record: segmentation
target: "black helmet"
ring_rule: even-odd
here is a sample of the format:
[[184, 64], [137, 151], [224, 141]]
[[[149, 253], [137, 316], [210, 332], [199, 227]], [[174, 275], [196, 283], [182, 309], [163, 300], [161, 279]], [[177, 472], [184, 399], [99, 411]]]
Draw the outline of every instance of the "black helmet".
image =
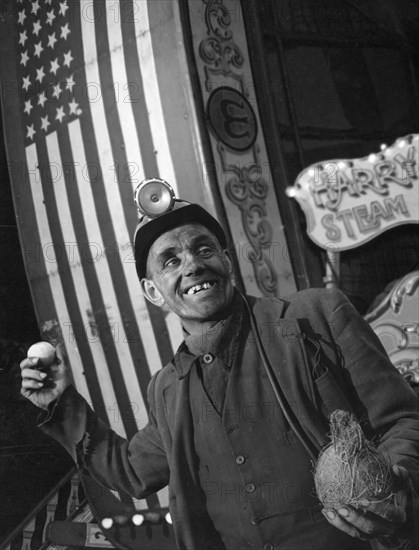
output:
[[138, 209], [142, 216], [139, 220], [134, 235], [134, 244], [137, 275], [141, 279], [146, 276], [146, 266], [149, 250], [156, 239], [164, 233], [178, 226], [191, 223], [198, 223], [208, 228], [217, 238], [222, 248], [226, 248], [226, 236], [218, 221], [203, 208], [199, 205], [176, 199], [172, 187], [163, 179], [151, 178], [143, 181], [138, 185], [134, 193], [134, 199]]

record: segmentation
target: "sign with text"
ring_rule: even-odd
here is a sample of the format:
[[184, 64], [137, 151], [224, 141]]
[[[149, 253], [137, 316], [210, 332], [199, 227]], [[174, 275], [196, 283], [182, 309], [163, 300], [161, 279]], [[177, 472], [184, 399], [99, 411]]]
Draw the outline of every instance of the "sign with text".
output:
[[360, 159], [330, 160], [314, 164], [303, 170], [298, 176], [294, 185], [286, 190], [289, 197], [293, 197], [298, 201], [306, 216], [308, 236], [318, 245], [325, 248], [335, 245], [341, 251], [356, 247], [370, 240], [388, 229], [403, 224], [419, 222], [419, 204], [418, 159], [419, 134], [414, 134], [399, 139], [390, 147], [382, 146], [380, 152]]

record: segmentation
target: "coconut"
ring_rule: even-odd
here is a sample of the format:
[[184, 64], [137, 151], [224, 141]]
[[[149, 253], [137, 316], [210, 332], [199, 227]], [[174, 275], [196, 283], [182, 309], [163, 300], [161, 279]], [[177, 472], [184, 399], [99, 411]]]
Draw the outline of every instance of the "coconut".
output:
[[337, 509], [346, 505], [350, 505], [356, 508], [360, 506], [363, 500], [375, 502], [391, 502], [394, 497], [395, 480], [391, 465], [365, 437], [361, 427], [355, 418], [348, 411], [336, 410], [330, 416], [331, 441], [320, 453], [315, 469], [314, 476], [315, 486], [318, 497], [324, 507]]

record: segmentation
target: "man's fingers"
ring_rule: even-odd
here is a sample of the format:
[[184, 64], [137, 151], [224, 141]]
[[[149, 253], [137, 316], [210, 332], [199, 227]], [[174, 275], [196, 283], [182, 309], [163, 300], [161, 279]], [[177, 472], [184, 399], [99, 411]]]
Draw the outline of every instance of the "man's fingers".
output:
[[363, 509], [376, 516], [397, 526], [403, 524], [406, 520], [406, 509], [407, 495], [406, 491], [402, 491], [398, 497], [390, 503], [391, 502], [363, 502], [362, 505]]
[[26, 367], [21, 370], [22, 380], [22, 386], [21, 384], [22, 391], [22, 395], [27, 397], [35, 391], [41, 390], [45, 386], [45, 382], [47, 378], [47, 373], [38, 370], [34, 368]]
[[395, 476], [394, 494], [391, 500], [386, 500], [381, 502], [367, 501], [369, 500], [361, 501], [361, 507], [391, 522], [399, 525], [404, 523], [406, 520], [406, 510], [409, 484], [411, 483], [407, 470], [401, 466], [394, 465], [393, 469]]
[[25, 369], [32, 369], [36, 368], [39, 362], [39, 358], [35, 358], [26, 358], [20, 362], [20, 367], [22, 371]]
[[348, 523], [356, 527], [360, 532], [364, 534], [369, 538], [374, 538], [385, 535], [389, 535], [393, 533], [397, 527], [395, 524], [383, 518], [368, 511], [358, 510], [350, 506], [339, 508], [337, 513]]
[[47, 373], [31, 368], [25, 368], [21, 370], [22, 379], [25, 380], [31, 380], [42, 381], [47, 377]]
[[324, 516], [330, 524], [344, 532], [350, 536], [354, 538], [358, 538], [363, 540], [367, 540], [367, 536], [363, 533], [355, 526], [345, 521], [335, 510], [331, 509], [323, 509], [322, 512]]
[[32, 379], [23, 379], [22, 382], [22, 388], [28, 390], [38, 390], [44, 387], [44, 382], [38, 380]]
[[408, 492], [410, 488], [411, 482], [408, 472], [403, 466], [393, 465], [393, 471], [396, 477], [396, 497], [395, 495], [396, 506], [405, 511], [407, 503]]

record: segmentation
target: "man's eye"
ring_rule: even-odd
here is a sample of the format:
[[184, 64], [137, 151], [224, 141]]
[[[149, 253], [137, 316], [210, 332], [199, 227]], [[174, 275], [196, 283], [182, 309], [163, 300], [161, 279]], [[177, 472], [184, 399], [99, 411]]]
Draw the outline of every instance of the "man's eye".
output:
[[172, 257], [165, 261], [164, 265], [165, 269], [167, 267], [172, 267], [176, 266], [179, 262], [179, 259], [176, 257]]
[[207, 256], [211, 255], [213, 251], [211, 247], [207, 246], [203, 246], [199, 248], [198, 253], [203, 256]]

